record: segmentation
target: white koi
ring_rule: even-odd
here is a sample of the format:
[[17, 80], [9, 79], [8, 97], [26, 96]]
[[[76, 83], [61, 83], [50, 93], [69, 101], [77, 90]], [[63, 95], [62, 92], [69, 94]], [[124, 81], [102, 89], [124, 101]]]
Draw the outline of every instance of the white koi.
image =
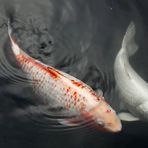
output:
[[127, 121], [135, 121], [140, 119], [141, 120], [148, 121], [148, 83], [145, 82], [132, 67], [129, 62], [129, 57], [131, 56], [137, 51], [138, 47], [135, 42], [134, 35], [135, 37], [135, 27], [134, 23], [131, 23], [128, 28], [124, 36], [122, 44], [122, 47], [118, 53], [115, 61], [114, 68], [115, 77], [117, 88], [118, 91], [121, 97], [121, 105], [124, 111], [119, 114], [120, 119]]

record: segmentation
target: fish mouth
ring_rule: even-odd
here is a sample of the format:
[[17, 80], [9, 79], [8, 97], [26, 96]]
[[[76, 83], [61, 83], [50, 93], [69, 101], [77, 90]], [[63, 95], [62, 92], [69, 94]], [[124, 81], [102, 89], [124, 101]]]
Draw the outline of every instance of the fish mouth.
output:
[[120, 125], [114, 126], [105, 126], [103, 127], [99, 125], [100, 126], [95, 126], [97, 130], [98, 129], [99, 131], [106, 132], [117, 133], [121, 132], [122, 128], [122, 127], [121, 123]]
[[107, 129], [108, 130], [112, 132], [115, 132], [116, 133], [121, 131], [122, 129], [122, 125], [120, 120], [118, 119], [116, 119], [116, 123], [114, 124], [111, 125], [113, 126], [108, 126]]
[[116, 133], [121, 132], [122, 128], [122, 126], [118, 126], [117, 128], [113, 128], [109, 131]]

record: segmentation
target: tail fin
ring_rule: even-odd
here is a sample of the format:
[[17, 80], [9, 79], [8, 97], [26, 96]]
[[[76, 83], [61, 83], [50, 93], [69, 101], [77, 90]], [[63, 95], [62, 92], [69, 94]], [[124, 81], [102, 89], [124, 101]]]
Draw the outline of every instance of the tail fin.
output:
[[122, 49], [125, 50], [126, 50], [126, 51], [128, 55], [128, 56], [132, 56], [138, 49], [138, 47], [136, 43], [135, 42], [135, 38], [134, 38], [136, 33], [135, 28], [135, 26], [133, 22], [132, 21], [128, 27], [123, 39], [122, 45]]
[[12, 48], [13, 51], [15, 55], [17, 55], [21, 53], [21, 50], [17, 44], [16, 44], [11, 35], [12, 33], [11, 24], [10, 26], [10, 21], [8, 21], [8, 34], [11, 42]]

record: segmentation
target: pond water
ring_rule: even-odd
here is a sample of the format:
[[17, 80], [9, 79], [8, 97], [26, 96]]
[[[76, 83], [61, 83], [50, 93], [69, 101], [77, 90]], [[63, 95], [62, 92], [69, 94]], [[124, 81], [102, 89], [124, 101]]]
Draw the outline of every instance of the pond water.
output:
[[141, 1], [137, 0], [77, 0], [0, 0], [0, 60], [0, 132], [0, 148], [57, 148], [61, 147], [68, 148], [110, 148], [147, 147], [148, 127], [147, 122], [138, 121], [132, 122], [122, 122], [122, 131], [118, 133], [106, 133], [87, 127], [70, 130], [57, 129], [52, 127], [43, 117], [34, 115], [33, 111], [28, 114], [26, 110], [30, 106], [36, 101], [36, 97], [33, 93], [32, 88], [26, 82], [25, 73], [20, 69], [12, 52], [7, 31], [7, 21], [10, 20], [13, 28], [13, 34], [16, 38], [19, 45], [24, 51], [34, 58], [39, 60], [44, 63], [57, 68], [74, 76], [88, 84], [96, 91], [100, 88], [103, 92], [106, 99], [117, 112], [120, 111], [119, 105], [120, 101], [115, 91], [115, 82], [113, 70], [116, 56], [121, 47], [122, 40], [125, 32], [130, 22], [133, 21], [136, 27], [136, 39], [139, 49], [134, 56], [130, 57], [130, 63], [137, 73], [146, 81], [148, 81], [148, 60], [147, 56], [148, 20], [148, 2], [145, 0]]

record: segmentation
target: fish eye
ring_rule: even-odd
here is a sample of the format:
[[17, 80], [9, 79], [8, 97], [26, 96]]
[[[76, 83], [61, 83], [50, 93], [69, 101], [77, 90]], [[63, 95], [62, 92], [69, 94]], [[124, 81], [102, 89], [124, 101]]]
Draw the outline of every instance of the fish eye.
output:
[[98, 125], [102, 126], [103, 128], [105, 126], [103, 122], [102, 121], [98, 121]]

